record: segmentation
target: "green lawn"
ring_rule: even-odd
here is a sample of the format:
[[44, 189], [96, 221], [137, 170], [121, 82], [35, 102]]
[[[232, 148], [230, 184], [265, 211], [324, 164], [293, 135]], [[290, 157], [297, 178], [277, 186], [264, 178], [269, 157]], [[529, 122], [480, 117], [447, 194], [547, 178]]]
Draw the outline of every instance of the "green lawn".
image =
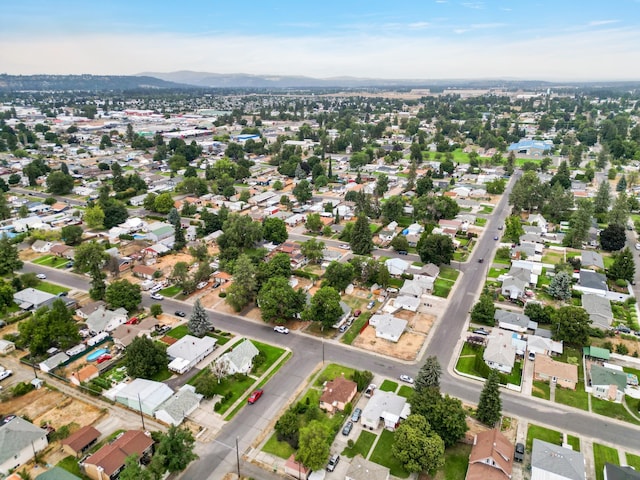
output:
[[220, 345], [218, 346], [224, 345], [230, 341], [233, 337], [232, 335], [223, 335], [210, 332], [206, 334], [208, 335], [207, 336], [217, 339], [217, 344], [215, 345]]
[[351, 458], [359, 454], [366, 458], [376, 438], [376, 435], [366, 430], [362, 430], [357, 440], [354, 444], [352, 448], [346, 447], [341, 454]]
[[593, 443], [593, 451], [596, 475], [596, 480], [603, 480], [604, 476], [603, 470], [605, 463], [611, 463], [618, 466], [620, 463], [618, 451], [616, 449], [603, 445], [597, 443]]
[[394, 392], [396, 391], [398, 387], [398, 383], [387, 379], [385, 379], [379, 388], [380, 390], [390, 392]]
[[533, 381], [533, 385], [532, 394], [533, 397], [541, 398], [546, 400], [550, 400], [550, 388], [549, 383], [541, 381]]
[[397, 393], [397, 395], [398, 395], [407, 399], [411, 397], [414, 391], [415, 390], [411, 387], [407, 385], [402, 385]]
[[488, 277], [493, 278], [497, 278], [501, 275], [506, 273], [509, 269], [497, 268], [491, 267], [489, 270]]
[[555, 402], [584, 410], [588, 410], [588, 394], [584, 389], [584, 384], [581, 380], [576, 386], [576, 391], [559, 387], [556, 388], [555, 397]]
[[286, 442], [284, 441], [279, 441], [277, 438], [277, 433], [274, 433], [265, 444], [261, 450], [265, 452], [286, 460], [296, 451]]
[[558, 431], [557, 431], [533, 424], [530, 424], [528, 428], [527, 434], [526, 447], [528, 451], [531, 451], [533, 439], [537, 439], [542, 440], [555, 445], [561, 446], [562, 442], [562, 434]]
[[391, 475], [401, 478], [405, 478], [409, 477], [409, 473], [404, 470], [401, 464], [392, 454], [393, 432], [384, 429], [381, 434], [374, 450], [371, 455], [370, 460], [386, 467], [390, 469]]
[[49, 266], [55, 268], [59, 268], [66, 265], [69, 261], [68, 259], [55, 256], [55, 255], [48, 254], [38, 258], [32, 261], [32, 263], [45, 266]]
[[222, 379], [216, 390], [220, 393], [224, 393], [228, 392], [231, 394], [226, 400], [222, 401], [220, 406], [217, 411], [218, 413], [223, 414], [241, 397], [246, 394], [255, 381], [252, 377], [246, 376], [236, 379], [235, 376], [229, 376]]
[[57, 466], [82, 479], [83, 480], [89, 480], [89, 477], [82, 474], [80, 467], [78, 464], [78, 459], [73, 456], [68, 456], [58, 462], [56, 466]]
[[490, 214], [493, 212], [494, 208], [494, 207], [487, 205], [482, 205], [482, 209], [479, 212], [479, 213], [484, 214]]
[[252, 340], [252, 342], [261, 353], [265, 355], [265, 359], [263, 363], [258, 366], [254, 366], [252, 374], [259, 377], [265, 373], [278, 358], [280, 358], [285, 351], [284, 349]]
[[440, 270], [439, 277], [445, 279], [455, 282], [456, 281], [458, 277], [460, 272], [454, 268], [450, 267], [443, 266]]
[[454, 285], [455, 282], [445, 279], [441, 278], [437, 278], [434, 283], [433, 295], [438, 297], [447, 298], [449, 294], [451, 289]]
[[636, 455], [626, 452], [626, 461], [627, 465], [634, 467], [636, 470], [640, 470], [640, 456]]
[[159, 291], [160, 294], [166, 297], [173, 297], [181, 292], [181, 288], [177, 285], [175, 285], [170, 287], [163, 289]]
[[160, 371], [151, 377], [151, 380], [153, 380], [157, 382], [162, 382], [168, 379], [173, 375], [171, 371], [169, 371], [169, 369], [165, 367]]
[[567, 435], [567, 443], [571, 445], [573, 450], [577, 452], [581, 451], [580, 450], [580, 442], [579, 438], [571, 435]]
[[49, 293], [53, 295], [57, 295], [61, 293], [68, 292], [70, 289], [62, 286], [47, 282], [41, 281], [35, 288], [38, 290]]
[[445, 450], [445, 465], [442, 470], [439, 470], [433, 478], [433, 480], [465, 480], [469, 462], [469, 457], [472, 446], [461, 443], [457, 443], [457, 444]]
[[637, 420], [629, 414], [622, 404], [599, 399], [600, 398], [592, 397], [591, 401], [592, 411], [599, 414], [638, 425], [640, 425], [640, 421]]
[[349, 345], [353, 342], [360, 332], [363, 327], [371, 316], [371, 312], [363, 312], [360, 316], [356, 318], [351, 326], [342, 336], [340, 340], [341, 342]]
[[177, 339], [181, 339], [182, 338], [188, 334], [188, 328], [186, 324], [182, 324], [184, 325], [179, 325], [168, 332], [167, 333], [166, 335], [173, 338]]
[[481, 226], [485, 226], [487, 222], [487, 218], [477, 217], [476, 216], [475, 225]]
[[327, 365], [314, 382], [314, 386], [318, 387], [322, 387], [325, 381], [332, 380], [341, 375], [344, 375], [345, 378], [351, 379], [355, 370], [349, 367], [346, 367], [342, 365], [332, 363], [332, 364]]

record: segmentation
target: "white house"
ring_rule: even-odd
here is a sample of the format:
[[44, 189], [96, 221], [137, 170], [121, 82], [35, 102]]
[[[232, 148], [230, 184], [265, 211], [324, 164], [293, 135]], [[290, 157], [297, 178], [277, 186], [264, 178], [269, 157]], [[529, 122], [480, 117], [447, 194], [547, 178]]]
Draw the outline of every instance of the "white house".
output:
[[190, 335], [186, 335], [167, 348], [167, 354], [171, 361], [168, 366], [169, 370], [182, 374], [188, 371], [205, 358], [212, 353], [216, 346], [217, 339], [207, 336], [200, 338]]
[[225, 353], [216, 360], [216, 363], [224, 363], [228, 375], [238, 373], [248, 374], [251, 370], [253, 366], [253, 360], [255, 356], [259, 354], [259, 350], [255, 346], [250, 340], [246, 339], [241, 343], [235, 346], [234, 346], [232, 350]]
[[586, 480], [584, 455], [571, 449], [559, 446], [537, 439], [533, 439], [533, 445], [531, 457], [531, 480]]
[[45, 449], [48, 445], [46, 431], [38, 427], [18, 416], [0, 426], [0, 474], [4, 475], [8, 475], [11, 470], [17, 469], [20, 465], [24, 464], [33, 458], [36, 453]]
[[388, 270], [390, 275], [395, 276], [400, 276], [406, 272], [410, 265], [410, 263], [404, 260], [397, 258], [390, 258], [385, 261], [385, 265]]
[[487, 344], [483, 356], [485, 363], [491, 368], [496, 369], [503, 373], [510, 374], [515, 363], [516, 350], [511, 341], [511, 332], [502, 331], [495, 329], [493, 333], [487, 340]]
[[199, 406], [203, 396], [195, 392], [195, 387], [185, 384], [171, 397], [161, 404], [155, 412], [155, 418], [167, 424], [176, 426], [182, 423], [186, 417], [194, 411]]
[[363, 409], [361, 420], [362, 426], [370, 430], [377, 429], [382, 419], [385, 428], [389, 430], [394, 431], [399, 424], [401, 419], [405, 419], [411, 412], [410, 405], [405, 398], [390, 392], [380, 390], [376, 390]]
[[392, 342], [398, 342], [402, 334], [405, 330], [408, 322], [407, 321], [386, 313], [375, 314], [369, 319], [369, 324], [375, 328], [376, 332], [376, 337], [391, 341]]
[[31, 245], [31, 249], [36, 252], [41, 253], [45, 253], [49, 252], [53, 244], [52, 242], [41, 240], [37, 240]]
[[103, 306], [101, 306], [88, 316], [86, 320], [87, 327], [92, 331], [99, 333], [102, 332], [110, 332], [114, 330], [119, 326], [127, 322], [127, 311], [122, 307], [112, 311], [107, 309]]
[[169, 399], [174, 393], [170, 387], [163, 383], [145, 379], [138, 378], [128, 383], [122, 383], [104, 393], [106, 397], [124, 405], [133, 410], [142, 412], [149, 415], [153, 415], [165, 401]]

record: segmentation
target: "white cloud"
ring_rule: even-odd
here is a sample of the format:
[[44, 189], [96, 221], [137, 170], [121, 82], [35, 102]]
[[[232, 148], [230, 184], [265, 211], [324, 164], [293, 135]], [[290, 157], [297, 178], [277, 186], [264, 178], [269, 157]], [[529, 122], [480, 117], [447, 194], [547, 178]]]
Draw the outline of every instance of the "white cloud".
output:
[[598, 20], [596, 21], [592, 21], [588, 23], [588, 26], [599, 26], [608, 25], [612, 24], [619, 23], [619, 20]]
[[611, 28], [551, 34], [534, 38], [510, 38], [508, 42], [497, 32], [478, 30], [472, 35], [458, 36], [416, 35], [415, 31], [393, 35], [380, 35], [375, 31], [329, 36], [287, 37], [254, 36], [151, 34], [61, 36], [36, 38], [32, 35], [7, 38], [0, 36], [0, 63], [4, 72], [18, 74], [53, 73], [133, 74], [145, 71], [193, 70], [220, 73], [240, 73], [286, 75], [305, 75], [323, 78], [346, 75], [363, 77], [404, 79], [409, 78], [444, 78], [515, 77], [525, 79], [563, 80], [638, 79], [637, 72], [628, 66], [640, 64], [640, 32], [633, 29]]

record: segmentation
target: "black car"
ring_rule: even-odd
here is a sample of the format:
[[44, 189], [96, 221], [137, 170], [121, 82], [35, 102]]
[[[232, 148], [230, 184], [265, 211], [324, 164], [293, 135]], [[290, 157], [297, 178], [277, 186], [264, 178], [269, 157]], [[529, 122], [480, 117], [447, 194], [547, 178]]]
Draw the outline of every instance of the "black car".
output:
[[351, 431], [353, 427], [353, 423], [352, 421], [348, 421], [344, 426], [342, 430], [342, 435], [348, 436]]
[[524, 460], [525, 452], [525, 447], [523, 443], [517, 443], [515, 447], [514, 456], [514, 460], [518, 462], [522, 462]]
[[186, 315], [186, 313], [182, 311], [175, 311], [175, 315], [179, 317], [185, 317]]

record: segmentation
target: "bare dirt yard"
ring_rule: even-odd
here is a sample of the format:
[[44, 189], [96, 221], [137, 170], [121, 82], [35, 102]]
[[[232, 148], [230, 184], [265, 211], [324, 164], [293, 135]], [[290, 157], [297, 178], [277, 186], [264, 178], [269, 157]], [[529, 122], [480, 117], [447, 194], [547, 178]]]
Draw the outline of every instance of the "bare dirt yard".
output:
[[386, 355], [403, 360], [415, 360], [427, 336], [422, 334], [407, 332], [403, 334], [398, 342], [394, 343], [384, 339], [376, 338], [375, 328], [367, 326], [351, 345], [368, 350], [372, 350], [378, 353]]
[[401, 311], [393, 314], [398, 318], [406, 320], [408, 323], [408, 328], [416, 333], [428, 334], [436, 320], [436, 316], [431, 314], [421, 313], [414, 313], [406, 311]]

